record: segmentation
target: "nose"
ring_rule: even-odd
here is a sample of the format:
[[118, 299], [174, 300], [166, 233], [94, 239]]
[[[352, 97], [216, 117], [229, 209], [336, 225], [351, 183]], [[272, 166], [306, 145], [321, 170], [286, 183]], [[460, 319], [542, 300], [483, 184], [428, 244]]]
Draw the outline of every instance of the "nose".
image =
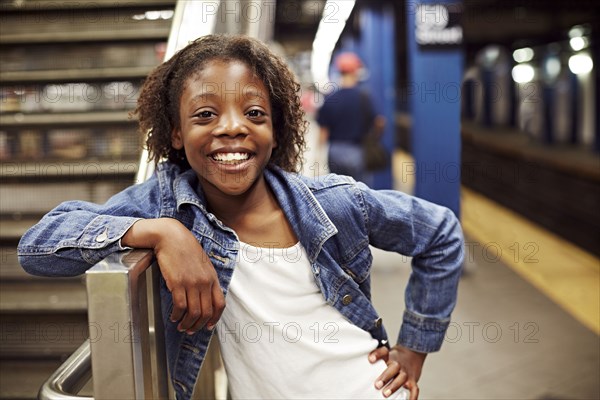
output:
[[217, 126], [213, 130], [213, 135], [218, 136], [228, 136], [235, 137], [241, 135], [247, 135], [249, 132], [246, 123], [247, 121], [244, 114], [242, 112], [235, 110], [230, 110], [223, 113], [219, 117]]

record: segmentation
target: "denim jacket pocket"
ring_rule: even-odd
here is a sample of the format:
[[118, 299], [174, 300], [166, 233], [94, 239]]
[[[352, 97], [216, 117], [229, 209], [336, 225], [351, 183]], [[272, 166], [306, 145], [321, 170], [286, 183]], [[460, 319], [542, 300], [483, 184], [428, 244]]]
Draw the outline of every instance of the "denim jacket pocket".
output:
[[340, 264], [345, 273], [349, 275], [356, 283], [360, 284], [366, 280], [369, 276], [372, 263], [372, 255], [368, 243], [366, 243], [347, 260], [341, 260]]

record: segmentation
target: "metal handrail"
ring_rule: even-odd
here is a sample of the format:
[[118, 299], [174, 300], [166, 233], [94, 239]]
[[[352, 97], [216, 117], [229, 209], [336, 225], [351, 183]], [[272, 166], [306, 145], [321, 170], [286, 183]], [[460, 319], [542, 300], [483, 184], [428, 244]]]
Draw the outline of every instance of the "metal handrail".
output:
[[90, 341], [95, 399], [134, 398], [168, 398], [168, 384], [164, 338], [158, 290], [159, 278], [159, 269], [152, 252], [148, 250], [133, 250], [128, 252], [112, 254], [86, 272], [86, 280], [88, 295], [88, 314], [90, 329]]
[[41, 388], [38, 394], [38, 399], [43, 400], [93, 400], [93, 398], [73, 395], [70, 393], [76, 393], [88, 382], [91, 377], [91, 359], [90, 342], [88, 338], [61, 366], [61, 367], [54, 372]]
[[[160, 313], [160, 297], [154, 295], [158, 290], [159, 271], [150, 250], [134, 250], [111, 255], [86, 272], [88, 299], [88, 316], [90, 332], [95, 331], [52, 375], [43, 385], [38, 394], [39, 400], [95, 400], [121, 398], [168, 398], [168, 388], [164, 339]], [[93, 369], [94, 397], [75, 395], [91, 378]]]

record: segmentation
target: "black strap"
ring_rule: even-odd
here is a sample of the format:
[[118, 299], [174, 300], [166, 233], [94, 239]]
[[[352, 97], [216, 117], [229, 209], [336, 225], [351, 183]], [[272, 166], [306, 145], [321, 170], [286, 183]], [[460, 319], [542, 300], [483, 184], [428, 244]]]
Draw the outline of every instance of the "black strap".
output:
[[369, 95], [364, 91], [360, 90], [360, 107], [361, 109], [360, 114], [362, 118], [361, 128], [361, 138], [364, 138], [371, 130], [375, 116]]

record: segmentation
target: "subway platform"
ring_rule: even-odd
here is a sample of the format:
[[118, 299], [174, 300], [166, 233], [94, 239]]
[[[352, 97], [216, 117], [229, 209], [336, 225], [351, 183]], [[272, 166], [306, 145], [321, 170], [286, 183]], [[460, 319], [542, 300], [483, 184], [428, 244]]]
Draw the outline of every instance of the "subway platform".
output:
[[[460, 284], [458, 302], [441, 352], [430, 354], [425, 363], [420, 383], [421, 399], [478, 399], [551, 400], [600, 399], [600, 345], [598, 335], [503, 262], [472, 245], [467, 247], [465, 270]], [[399, 330], [404, 303], [404, 290], [410, 271], [410, 260], [395, 254], [374, 250], [373, 301], [383, 317], [388, 333], [392, 339]], [[473, 237], [466, 235], [466, 243], [475, 243]]]
[[[600, 374], [599, 305], [600, 263], [597, 258], [482, 196], [463, 187], [461, 204], [463, 229], [465, 233], [465, 268], [459, 287], [458, 303], [441, 352], [428, 355], [420, 382], [421, 399], [466, 399], [563, 400], [600, 398]], [[373, 294], [375, 306], [381, 313], [389, 335], [393, 338], [399, 330], [404, 303], [404, 289], [410, 273], [410, 259], [393, 254], [374, 250]]]
[[[465, 265], [459, 288], [458, 302], [441, 351], [428, 355], [420, 382], [420, 400], [549, 400], [600, 399], [600, 259], [516, 213], [464, 186], [461, 190], [461, 221], [465, 235]], [[404, 308], [404, 290], [410, 274], [410, 259], [396, 254], [373, 249], [374, 259], [372, 279], [373, 303], [381, 314], [391, 341], [398, 335]], [[411, 194], [415, 186], [400, 169], [412, 160], [409, 155], [398, 150], [393, 157], [394, 188]], [[310, 168], [304, 173], [314, 173], [315, 167], [326, 164], [325, 150], [318, 147], [316, 125], [312, 122], [307, 140], [309, 148], [305, 159]]]

